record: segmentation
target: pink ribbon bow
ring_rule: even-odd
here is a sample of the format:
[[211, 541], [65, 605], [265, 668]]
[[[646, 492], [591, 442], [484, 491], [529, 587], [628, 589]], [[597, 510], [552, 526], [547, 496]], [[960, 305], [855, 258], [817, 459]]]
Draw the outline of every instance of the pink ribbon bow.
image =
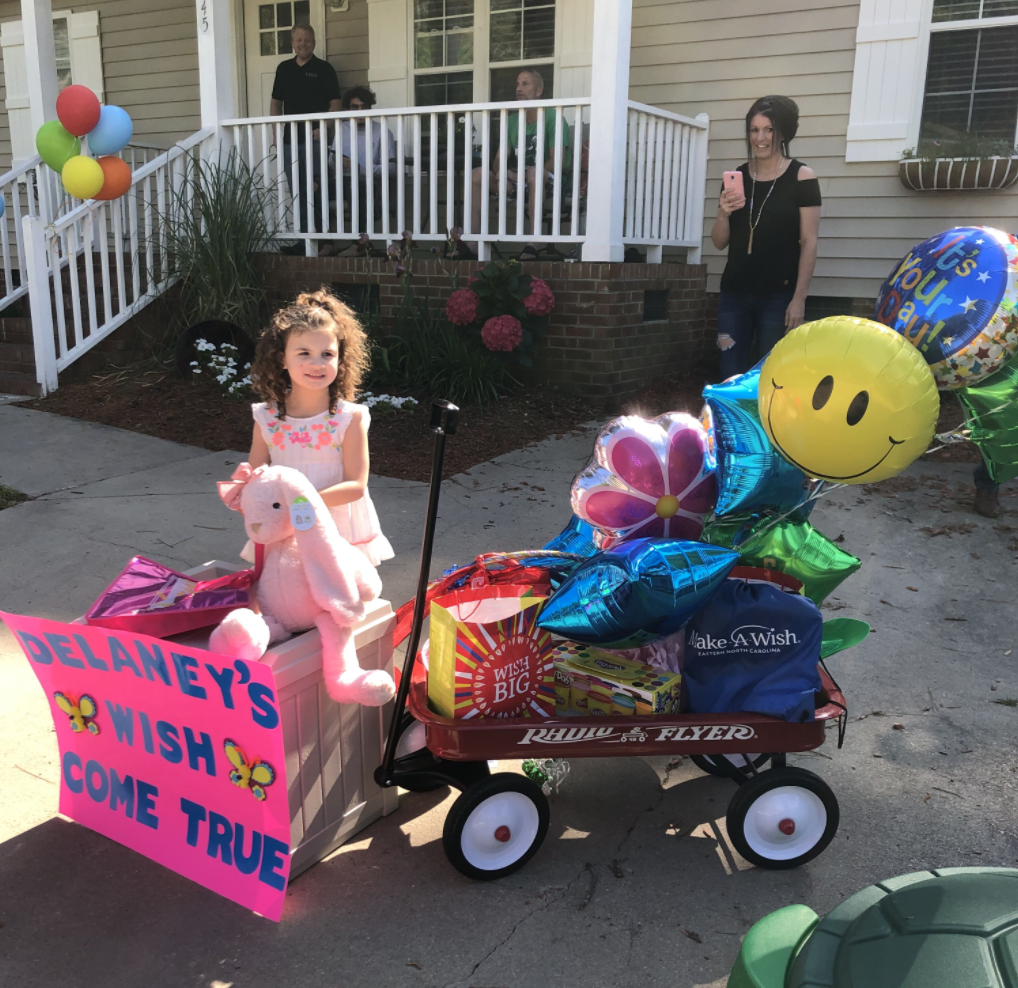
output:
[[224, 503], [229, 509], [241, 512], [241, 497], [244, 487], [256, 474], [261, 468], [253, 469], [247, 461], [239, 464], [231, 476], [231, 481], [217, 482], [219, 495]]

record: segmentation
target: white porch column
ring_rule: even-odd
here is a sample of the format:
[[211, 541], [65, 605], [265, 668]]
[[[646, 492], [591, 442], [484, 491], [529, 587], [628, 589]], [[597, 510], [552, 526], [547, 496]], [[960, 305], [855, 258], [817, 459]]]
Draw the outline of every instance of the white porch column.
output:
[[632, 14], [632, 0], [594, 0], [593, 71], [591, 85], [591, 107], [586, 239], [582, 253], [583, 261], [622, 261], [624, 252], [623, 235], [627, 126]]
[[238, 106], [235, 87], [234, 56], [234, 46], [231, 33], [230, 0], [196, 0], [197, 18], [201, 121], [202, 128], [216, 127], [221, 120], [236, 117]]
[[56, 120], [57, 81], [55, 63], [55, 49], [51, 0], [21, 0], [23, 24], [24, 47], [31, 125], [33, 134], [48, 120]]

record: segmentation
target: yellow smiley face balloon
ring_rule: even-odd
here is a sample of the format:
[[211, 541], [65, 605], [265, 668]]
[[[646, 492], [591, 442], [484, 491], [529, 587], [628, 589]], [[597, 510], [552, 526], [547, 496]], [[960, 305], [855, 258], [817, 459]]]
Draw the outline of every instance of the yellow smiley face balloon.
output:
[[927, 449], [934, 433], [939, 411], [939, 398], [934, 378], [922, 354], [899, 334], [874, 321], [838, 315], [802, 325], [785, 336], [768, 355], [761, 372], [758, 394], [760, 417], [770, 440], [783, 457], [812, 477], [849, 484], [871, 483], [898, 474]]

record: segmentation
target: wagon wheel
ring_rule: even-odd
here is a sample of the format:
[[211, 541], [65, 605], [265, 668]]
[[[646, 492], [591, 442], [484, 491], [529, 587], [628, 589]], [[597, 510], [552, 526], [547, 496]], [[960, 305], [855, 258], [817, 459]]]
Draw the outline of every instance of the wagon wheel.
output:
[[472, 785], [457, 798], [445, 821], [443, 839], [445, 853], [454, 867], [467, 877], [479, 880], [492, 880], [508, 875], [523, 866], [536, 852], [545, 838], [549, 824], [549, 808], [547, 800], [540, 788], [524, 776], [511, 773], [496, 773], [483, 781]]
[[737, 789], [730, 802], [727, 814], [727, 830], [735, 848], [745, 859], [758, 866], [770, 869], [788, 869], [796, 867], [816, 857], [828, 846], [837, 831], [839, 820], [838, 802], [829, 786], [816, 774], [796, 766], [769, 770], [749, 779]]
[[[724, 756], [741, 772], [746, 775], [753, 775], [747, 769], [747, 759], [752, 762], [753, 767], [758, 769], [765, 765], [770, 758], [770, 753], [745, 755], [737, 754], [732, 754]], [[731, 777], [714, 761], [714, 756], [695, 754], [690, 754], [690, 759], [700, 770], [709, 775], [716, 777], [727, 778]]]

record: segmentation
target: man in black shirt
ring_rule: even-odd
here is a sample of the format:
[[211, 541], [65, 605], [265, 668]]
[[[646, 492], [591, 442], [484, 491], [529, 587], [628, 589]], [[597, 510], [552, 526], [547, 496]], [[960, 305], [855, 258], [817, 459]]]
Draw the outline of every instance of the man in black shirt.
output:
[[[293, 29], [291, 35], [295, 58], [280, 63], [277, 67], [270, 103], [270, 115], [310, 114], [341, 110], [340, 89], [335, 71], [330, 64], [314, 55], [316, 42], [314, 30], [309, 23], [299, 23]], [[283, 125], [283, 146], [284, 166], [292, 195], [294, 186], [291, 131], [296, 131], [298, 185], [302, 193], [300, 204], [300, 231], [305, 232], [309, 229], [307, 213], [308, 193], [306, 186], [306, 127], [303, 121], [292, 125]], [[312, 160], [314, 211], [312, 221], [316, 231], [321, 214], [319, 128], [312, 127]]]

